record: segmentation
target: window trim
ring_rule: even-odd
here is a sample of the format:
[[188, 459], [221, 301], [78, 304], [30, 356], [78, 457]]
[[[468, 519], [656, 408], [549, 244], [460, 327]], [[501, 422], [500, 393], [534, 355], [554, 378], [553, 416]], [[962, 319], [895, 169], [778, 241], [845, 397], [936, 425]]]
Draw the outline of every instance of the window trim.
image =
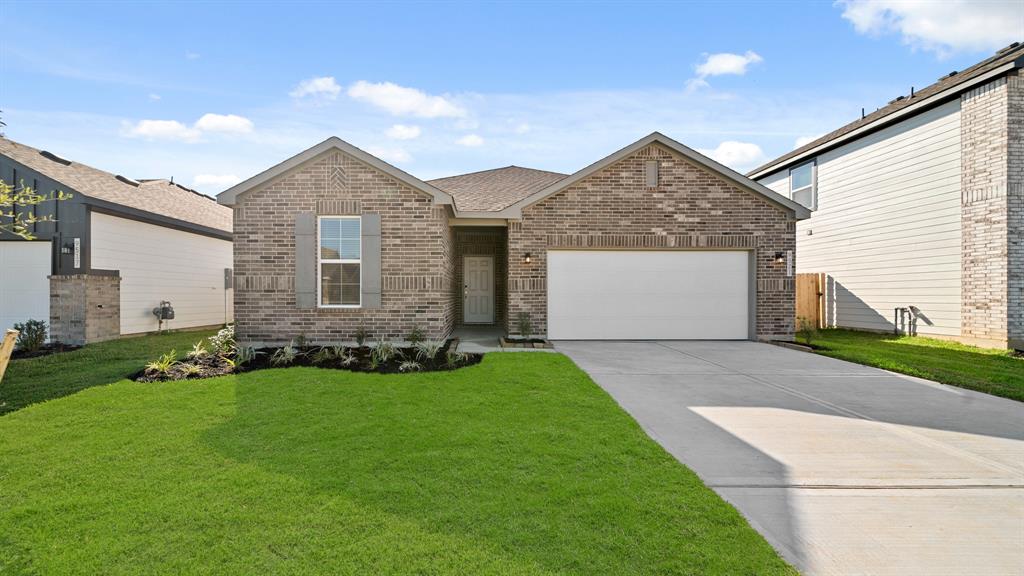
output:
[[[790, 168], [788, 173], [789, 193], [789, 199], [795, 202], [800, 203], [795, 198], [795, 192], [803, 191], [809, 188], [811, 192], [811, 206], [804, 206], [812, 211], [817, 210], [818, 204], [817, 173], [817, 158], [811, 160]], [[809, 165], [811, 168], [811, 180], [810, 185], [795, 189], [793, 187], [793, 172]]]
[[[317, 215], [316, 247], [317, 271], [317, 307], [327, 309], [355, 309], [362, 308], [363, 280], [362, 259], [363, 253], [361, 216], [343, 215]], [[359, 304], [324, 304], [322, 298], [322, 284], [323, 280], [322, 267], [323, 263], [334, 264], [359, 264], [360, 268], [359, 279]], [[333, 220], [359, 220], [359, 259], [323, 259], [321, 251], [322, 247], [321, 238], [322, 223], [324, 219]]]

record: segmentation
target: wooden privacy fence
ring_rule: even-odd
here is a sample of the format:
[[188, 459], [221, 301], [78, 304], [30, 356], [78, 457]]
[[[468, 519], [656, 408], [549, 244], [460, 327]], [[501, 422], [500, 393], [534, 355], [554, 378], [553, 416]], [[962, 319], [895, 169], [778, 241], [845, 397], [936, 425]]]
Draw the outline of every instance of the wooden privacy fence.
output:
[[823, 300], [825, 277], [825, 273], [797, 273], [795, 282], [796, 290], [796, 326], [799, 328], [801, 318], [805, 318], [811, 321], [819, 328], [824, 328]]

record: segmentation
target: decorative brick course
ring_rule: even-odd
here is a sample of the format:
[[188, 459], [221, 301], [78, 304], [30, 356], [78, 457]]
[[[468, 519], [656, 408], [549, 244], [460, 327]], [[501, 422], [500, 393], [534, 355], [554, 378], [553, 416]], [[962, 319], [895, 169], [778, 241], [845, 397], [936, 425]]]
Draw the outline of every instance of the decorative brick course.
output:
[[50, 340], [71, 345], [80, 345], [114, 339], [120, 337], [120, 277], [113, 275], [58, 275], [50, 276]]
[[961, 332], [963, 338], [976, 343], [1024, 346], [1024, 246], [1020, 235], [1024, 232], [1024, 99], [1024, 79], [1016, 72], [965, 93], [961, 98], [962, 259]]
[[[754, 249], [758, 284], [756, 326], [759, 339], [793, 339], [794, 287], [784, 265], [773, 263], [774, 252], [795, 250], [795, 222], [789, 212], [668, 150], [655, 143], [523, 211], [522, 220], [509, 222], [508, 329], [514, 333], [517, 313], [527, 311], [538, 334], [546, 333], [546, 251], [551, 248], [698, 249]], [[645, 161], [659, 160], [659, 187], [646, 187]], [[523, 262], [522, 255], [529, 252], [532, 256], [530, 265]]]
[[[331, 343], [351, 341], [356, 328], [363, 324], [373, 337], [401, 339], [417, 324], [432, 338], [446, 337], [453, 329], [452, 276], [453, 272], [447, 207], [435, 205], [430, 197], [335, 149], [310, 161], [264, 187], [244, 194], [234, 209], [235, 305], [236, 333], [243, 342], [282, 343], [303, 335], [312, 342]], [[382, 306], [378, 309], [298, 309], [295, 298], [295, 261], [294, 217], [304, 210], [326, 215], [375, 213], [381, 216], [381, 238]]]

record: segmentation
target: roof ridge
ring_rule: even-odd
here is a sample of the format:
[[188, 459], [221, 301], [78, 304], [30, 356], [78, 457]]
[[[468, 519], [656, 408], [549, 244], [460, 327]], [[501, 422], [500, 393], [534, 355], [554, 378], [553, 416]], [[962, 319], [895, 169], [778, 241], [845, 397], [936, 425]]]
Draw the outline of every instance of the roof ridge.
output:
[[432, 179], [426, 182], [430, 182], [452, 178], [461, 177], [492, 172], [514, 168], [563, 176], [568, 176], [568, 174], [547, 170], [524, 167], [512, 164], [507, 166], [481, 170], [451, 175]]

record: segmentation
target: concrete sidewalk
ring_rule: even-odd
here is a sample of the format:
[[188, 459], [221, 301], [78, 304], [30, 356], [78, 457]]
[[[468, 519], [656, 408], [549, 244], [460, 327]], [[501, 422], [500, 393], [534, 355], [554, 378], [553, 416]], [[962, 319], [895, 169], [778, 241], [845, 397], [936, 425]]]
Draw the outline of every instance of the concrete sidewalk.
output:
[[891, 574], [896, 575], [1024, 575], [1024, 404], [798, 351], [753, 342], [557, 342], [556, 348], [570, 357], [637, 419], [648, 433], [734, 506], [794, 565], [807, 575]]

